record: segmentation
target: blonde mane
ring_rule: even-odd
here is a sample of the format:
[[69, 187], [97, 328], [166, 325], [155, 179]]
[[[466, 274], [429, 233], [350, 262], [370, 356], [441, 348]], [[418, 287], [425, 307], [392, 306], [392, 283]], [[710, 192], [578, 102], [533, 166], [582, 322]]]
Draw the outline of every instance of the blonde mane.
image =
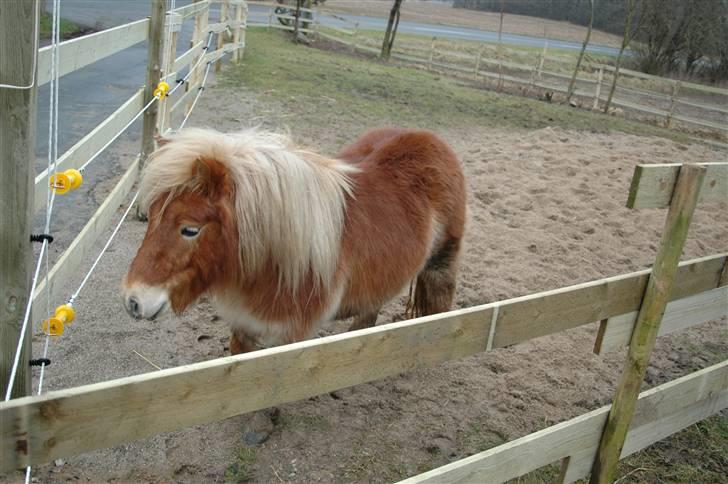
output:
[[338, 259], [345, 215], [346, 195], [353, 195], [349, 175], [357, 169], [346, 163], [297, 148], [287, 136], [253, 129], [226, 135], [209, 129], [189, 128], [171, 135], [166, 143], [151, 156], [145, 165], [140, 186], [141, 208], [146, 212], [151, 204], [161, 196], [168, 194], [167, 202], [183, 191], [196, 189], [195, 168], [197, 160], [216, 160], [227, 169], [235, 185], [235, 213], [241, 251], [240, 258], [243, 274], [255, 274], [271, 262], [279, 271], [279, 284], [295, 291], [306, 276], [312, 274], [315, 282], [328, 289], [332, 285]]

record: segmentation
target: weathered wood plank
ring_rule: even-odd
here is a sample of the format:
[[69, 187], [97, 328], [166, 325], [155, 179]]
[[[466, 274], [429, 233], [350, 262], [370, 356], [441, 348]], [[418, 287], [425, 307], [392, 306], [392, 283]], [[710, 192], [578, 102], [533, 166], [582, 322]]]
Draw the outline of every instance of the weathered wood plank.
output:
[[176, 58], [173, 66], [172, 71], [177, 72], [190, 65], [195, 57], [199, 54], [204, 46], [205, 42], [201, 40], [192, 47]]
[[[640, 307], [641, 301], [650, 273], [648, 269], [627, 275], [623, 275], [514, 299], [501, 303], [493, 344], [494, 348], [507, 346], [527, 340], [584, 324], [635, 311]], [[722, 258], [709, 258], [680, 264], [676, 283], [669, 300], [677, 299], [716, 288], [719, 280], [723, 262]]]
[[[482, 351], [489, 329], [491, 309], [476, 308], [366, 329], [157, 372], [20, 399], [0, 404], [0, 472], [104, 447], [187, 426], [216, 420], [382, 378], [418, 367], [436, 364]], [[19, 450], [27, 445], [29, 455]]]
[[214, 62], [222, 58], [226, 54], [232, 52], [237, 49], [244, 48], [244, 42], [237, 45], [231, 42], [223, 45], [222, 47], [216, 50], [205, 55], [203, 63], [207, 63]]
[[197, 93], [199, 89], [199, 86], [188, 90], [181, 95], [178, 100], [176, 100], [171, 109], [171, 113], [174, 114], [180, 107], [184, 107], [186, 103], [191, 101]]
[[[728, 315], [728, 286], [718, 288], [668, 303], [659, 329], [658, 336], [665, 335], [677, 331], [708, 321], [715, 320]], [[605, 330], [600, 340], [600, 344], [595, 348], [595, 353], [599, 354], [629, 345], [630, 338], [639, 312], [635, 311], [610, 318], [606, 321]]]
[[[16, 397], [31, 394], [31, 371], [27, 363], [31, 356], [31, 331], [26, 330], [21, 342], [21, 333], [26, 309], [30, 303], [31, 279], [33, 271], [33, 250], [29, 239], [33, 223], [33, 185], [35, 158], [37, 83], [33, 82], [35, 74], [32, 60], [38, 41], [34, 27], [40, 13], [36, 2], [17, 2], [3, 2], [0, 6], [0, 83], [16, 86], [30, 86], [26, 89], [11, 89], [0, 87], [0, 171], [3, 175], [3, 185], [0, 189], [0, 308], [0, 399], [5, 398], [19, 342], [22, 348], [11, 396]], [[42, 193], [47, 194], [48, 190], [43, 188]]]
[[115, 212], [131, 191], [138, 176], [139, 168], [139, 158], [137, 157], [112, 191], [52, 268], [49, 274], [47, 287], [44, 279], [40, 281], [33, 296], [33, 302], [42, 301], [45, 296], [46, 289], [50, 287], [51, 300], [65, 303], [68, 296], [69, 296], [67, 282], [72, 275], [76, 273], [81, 264], [88, 259], [88, 255], [102, 233], [106, 231], [113, 221]]
[[[149, 19], [144, 19], [63, 42], [58, 45], [60, 62], [59, 75], [63, 76], [148, 39]], [[38, 62], [38, 85], [46, 84], [50, 79], [51, 59], [51, 46], [39, 49]]]
[[[151, 102], [154, 98], [154, 91], [161, 80], [163, 37], [163, 32], [166, 7], [166, 0], [151, 0], [151, 14], [148, 35], [146, 77], [144, 89], [143, 100], [145, 106], [151, 103], [145, 111], [142, 117], [143, 123], [142, 127], [141, 154], [139, 161], [140, 167], [142, 170], [147, 159], [153, 152], [155, 148], [155, 135], [157, 131], [160, 108], [160, 102]], [[136, 214], [137, 218], [142, 220], [146, 218], [146, 214], [142, 214], [137, 204]]]
[[[35, 463], [124, 442], [165, 431], [206, 422], [299, 399], [380, 378], [406, 370], [471, 355], [486, 350], [494, 308], [498, 306], [500, 311], [524, 304], [533, 310], [531, 298], [519, 298], [501, 302], [319, 339], [228, 358], [57, 392], [9, 404], [0, 404], [0, 450], [9, 457], [0, 463], [0, 471], [27, 464], [27, 456], [12, 456], [17, 443], [11, 431], [16, 425], [29, 426], [32, 452], [30, 460]], [[683, 263], [681, 269], [683, 285], [672, 293], [700, 292], [716, 287], [726, 261], [726, 255], [721, 255]], [[595, 321], [589, 312], [579, 311], [573, 314], [563, 307], [564, 301], [570, 301], [582, 308], [585, 304], [579, 297], [563, 298], [568, 288], [535, 295], [532, 299], [542, 300], [543, 310], [556, 315], [545, 319], [564, 320], [563, 328], [549, 325], [551, 332], [575, 326], [574, 317], [587, 315], [579, 324]], [[607, 279], [609, 287], [621, 286], [637, 292], [648, 271]], [[525, 324], [513, 343], [544, 335], [543, 327]], [[600, 296], [591, 287], [602, 288], [603, 280], [589, 284], [574, 286], [570, 290], [590, 299]], [[637, 303], [623, 305], [613, 301], [622, 312], [635, 311]], [[174, 401], [177, 410], [173, 415], [168, 412], [169, 401]], [[614, 288], [611, 295], [629, 293], [626, 289]], [[532, 317], [531, 311], [521, 313], [526, 320]], [[247, 393], [240, 389], [257, 388], [257, 392]], [[102, 431], [88, 431], [100, 424]], [[26, 417], [30, 420], [19, 423], [17, 419]]]
[[[278, 7], [287, 8], [295, 11], [295, 1], [293, 5], [284, 5], [276, 3], [266, 2], [254, 2], [248, 1], [247, 4], [250, 5], [256, 5], [270, 8], [274, 8]], [[301, 7], [300, 10], [302, 12], [307, 12], [312, 13], [316, 12], [316, 10], [304, 7]], [[212, 0], [216, 3], [220, 3], [226, 0]]]
[[[57, 170], [61, 171], [70, 168], [78, 168], [88, 161], [94, 154], [118, 134], [119, 130], [129, 122], [143, 108], [143, 92], [140, 88], [132, 97], [61, 156], [57, 159]], [[44, 208], [46, 203], [48, 179], [48, 171], [47, 169], [35, 177], [35, 211]]]
[[201, 12], [209, 9], [210, 2], [207, 0], [200, 0], [185, 6], [183, 6], [170, 11], [180, 16], [184, 19], [194, 16]]
[[604, 428], [599, 448], [590, 477], [590, 484], [611, 483], [616, 473], [619, 459], [628, 433], [641, 388], [666, 307], [675, 284], [680, 258], [698, 200], [706, 171], [705, 167], [698, 165], [686, 165], [681, 167], [666, 219], [660, 243], [647, 287], [644, 294], [630, 342], [622, 373], [616, 389], [612, 407]]
[[[636, 166], [631, 185], [627, 203], [627, 208], [664, 208], [669, 206], [681, 164], [642, 164]], [[700, 194], [700, 202], [720, 201], [728, 202], [728, 162], [703, 163], [707, 170]]]
[[[609, 412], [610, 405], [469, 457], [403, 481], [399, 484], [442, 483], [500, 483], [514, 478], [570, 456], [565, 482], [569, 482], [587, 475], [599, 442], [600, 433]], [[629, 455], [667, 436], [728, 406], [728, 360], [642, 393], [639, 400], [637, 414], [632, 426], [622, 457]]]

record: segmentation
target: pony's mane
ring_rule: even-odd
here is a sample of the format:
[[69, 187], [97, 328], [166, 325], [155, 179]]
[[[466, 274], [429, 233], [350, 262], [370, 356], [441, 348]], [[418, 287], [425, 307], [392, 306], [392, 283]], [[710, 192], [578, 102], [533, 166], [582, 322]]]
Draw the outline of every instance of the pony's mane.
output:
[[168, 194], [165, 205], [181, 192], [198, 189], [195, 166], [198, 160], [216, 160], [226, 168], [235, 186], [234, 208], [241, 250], [240, 259], [244, 274], [253, 274], [266, 268], [267, 263], [272, 262], [279, 272], [279, 284], [295, 290], [306, 276], [313, 275], [315, 283], [327, 288], [332, 284], [339, 254], [347, 194], [353, 194], [348, 175], [357, 169], [348, 164], [297, 148], [287, 136], [253, 129], [227, 135], [210, 129], [188, 128], [170, 136], [165, 144], [151, 156], [145, 166], [140, 186], [141, 208], [146, 212], [159, 197]]

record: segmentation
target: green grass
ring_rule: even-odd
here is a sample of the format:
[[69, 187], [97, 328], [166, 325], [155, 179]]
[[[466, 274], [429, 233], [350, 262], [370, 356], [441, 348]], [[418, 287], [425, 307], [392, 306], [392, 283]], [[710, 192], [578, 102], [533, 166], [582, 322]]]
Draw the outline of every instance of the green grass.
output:
[[271, 116], [287, 116], [285, 123], [291, 127], [317, 125], [330, 130], [329, 120], [336, 119], [338, 123], [374, 126], [385, 124], [436, 128], [474, 125], [504, 129], [532, 130], [552, 126], [603, 133], [619, 131], [640, 135], [653, 135], [687, 141], [684, 135], [648, 125], [518, 96], [501, 94], [476, 88], [465, 82], [413, 68], [387, 64], [379, 61], [292, 44], [284, 34], [251, 28], [248, 35], [244, 62], [227, 70], [221, 81], [222, 87], [241, 87], [256, 92], [263, 100], [279, 106], [282, 111]]
[[225, 472], [225, 481], [231, 483], [242, 483], [247, 482], [255, 477], [253, 470], [257, 457], [255, 448], [243, 447], [239, 450], [236, 462], [228, 466]]
[[728, 481], [728, 416], [724, 413], [697, 423], [667, 439], [656, 443], [644, 450], [625, 459], [620, 462], [618, 476], [623, 476], [622, 483], [640, 483], [669, 482], [686, 483], [695, 482], [716, 483]]
[[[61, 18], [60, 21], [60, 30], [59, 35], [61, 39], [64, 39], [72, 36], [82, 30], [80, 26], [68, 20]], [[41, 39], [49, 39], [51, 35], [52, 25], [52, 16], [50, 13], [46, 12], [41, 15], [39, 34]]]

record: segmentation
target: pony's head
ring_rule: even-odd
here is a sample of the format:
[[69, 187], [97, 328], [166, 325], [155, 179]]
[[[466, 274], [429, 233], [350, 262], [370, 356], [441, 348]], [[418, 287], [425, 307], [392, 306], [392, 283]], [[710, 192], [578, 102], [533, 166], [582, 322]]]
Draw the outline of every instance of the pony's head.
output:
[[350, 189], [347, 174], [352, 168], [338, 161], [324, 158], [309, 152], [295, 149], [285, 136], [252, 130], [234, 134], [223, 134], [210, 130], [186, 129], [160, 142], [160, 148], [147, 160], [140, 186], [140, 209], [148, 214], [149, 223], [145, 237], [125, 278], [123, 286], [124, 303], [129, 314], [136, 318], [152, 319], [168, 307], [179, 314], [201, 295], [251, 283], [264, 271], [275, 271], [280, 286], [296, 289], [305, 277], [312, 277], [321, 287], [331, 284], [336, 266], [344, 217], [345, 196]]

